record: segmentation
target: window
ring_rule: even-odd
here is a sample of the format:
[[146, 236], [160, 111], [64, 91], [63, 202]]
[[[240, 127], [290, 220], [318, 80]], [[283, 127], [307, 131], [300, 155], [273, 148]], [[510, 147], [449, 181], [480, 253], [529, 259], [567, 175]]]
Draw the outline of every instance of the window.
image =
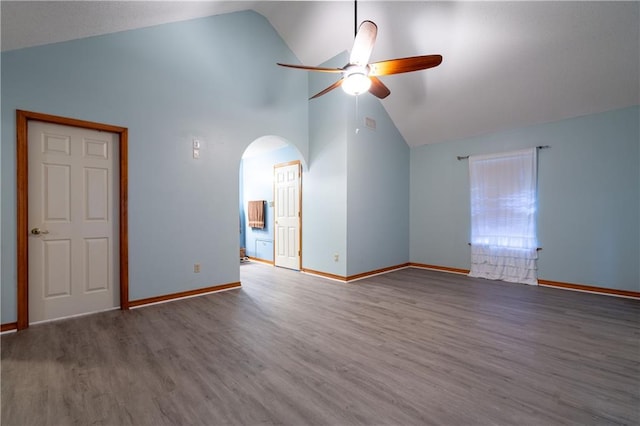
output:
[[537, 284], [536, 262], [537, 256], [536, 219], [537, 195], [537, 148], [488, 155], [469, 156], [471, 207], [471, 252], [472, 258], [470, 276], [531, 284]]

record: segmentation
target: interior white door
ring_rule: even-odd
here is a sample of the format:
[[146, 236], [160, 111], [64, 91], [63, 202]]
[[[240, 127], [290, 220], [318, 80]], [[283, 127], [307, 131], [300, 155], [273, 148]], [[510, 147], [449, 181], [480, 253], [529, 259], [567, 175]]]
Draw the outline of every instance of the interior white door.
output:
[[115, 285], [119, 276], [118, 249], [118, 149], [118, 134], [41, 122], [31, 121], [28, 128], [28, 217], [30, 233], [29, 246], [29, 319], [33, 323], [119, 307], [119, 286]]
[[300, 192], [301, 174], [300, 162], [295, 164], [279, 165], [274, 166], [274, 187], [275, 219], [274, 246], [276, 266], [299, 270], [301, 266], [301, 246], [300, 242], [301, 226]]

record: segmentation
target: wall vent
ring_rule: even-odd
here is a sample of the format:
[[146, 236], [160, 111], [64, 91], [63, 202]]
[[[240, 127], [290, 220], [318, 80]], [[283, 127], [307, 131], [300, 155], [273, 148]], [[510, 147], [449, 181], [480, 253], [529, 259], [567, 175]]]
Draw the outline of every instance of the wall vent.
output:
[[376, 120], [370, 117], [365, 117], [365, 126], [373, 130], [377, 129], [376, 128]]

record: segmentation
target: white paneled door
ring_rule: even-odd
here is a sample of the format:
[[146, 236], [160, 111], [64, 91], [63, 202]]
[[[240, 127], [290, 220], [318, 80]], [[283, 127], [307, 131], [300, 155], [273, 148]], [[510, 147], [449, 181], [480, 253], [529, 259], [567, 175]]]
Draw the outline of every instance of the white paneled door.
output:
[[28, 164], [29, 282], [29, 322], [33, 323], [119, 307], [118, 263], [118, 134], [35, 121], [30, 121], [28, 128]]
[[300, 163], [296, 162], [292, 164], [278, 165], [274, 166], [275, 231], [274, 236], [275, 265], [297, 270], [301, 269], [301, 208], [300, 204], [301, 170]]

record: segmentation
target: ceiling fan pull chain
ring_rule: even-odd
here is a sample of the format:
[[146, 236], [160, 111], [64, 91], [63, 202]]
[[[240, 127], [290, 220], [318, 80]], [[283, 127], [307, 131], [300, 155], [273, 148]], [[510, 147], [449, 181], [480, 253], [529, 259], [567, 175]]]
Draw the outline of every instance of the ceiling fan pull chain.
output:
[[359, 128], [359, 122], [360, 124], [359, 115], [359, 96], [356, 95], [355, 98], [355, 134], [358, 134], [360, 129]]

